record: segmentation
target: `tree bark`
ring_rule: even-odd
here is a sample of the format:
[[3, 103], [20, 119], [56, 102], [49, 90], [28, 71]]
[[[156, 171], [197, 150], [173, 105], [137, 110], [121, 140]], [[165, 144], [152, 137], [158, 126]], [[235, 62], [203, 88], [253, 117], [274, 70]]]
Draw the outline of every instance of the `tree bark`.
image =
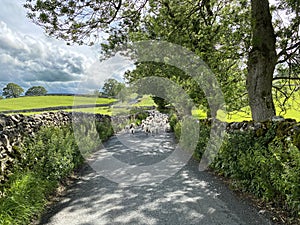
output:
[[277, 58], [275, 46], [276, 40], [272, 23], [272, 18], [270, 12], [269, 4], [268, 0], [251, 0], [252, 14], [252, 49], [249, 54], [248, 63], [247, 87], [249, 99], [249, 103], [251, 110], [253, 120], [261, 122], [269, 119], [276, 115], [272, 94], [272, 83], [273, 75], [276, 64]]

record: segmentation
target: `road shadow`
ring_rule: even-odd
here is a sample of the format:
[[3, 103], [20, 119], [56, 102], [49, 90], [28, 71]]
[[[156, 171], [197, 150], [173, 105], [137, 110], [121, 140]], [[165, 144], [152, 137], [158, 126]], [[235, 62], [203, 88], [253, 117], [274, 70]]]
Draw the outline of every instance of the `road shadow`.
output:
[[[152, 225], [197, 224], [211, 225], [218, 224], [226, 224], [235, 225], [239, 224], [255, 225], [272, 224], [264, 215], [260, 215], [257, 209], [253, 208], [246, 202], [241, 200], [220, 181], [208, 171], [198, 171], [198, 162], [191, 158], [186, 165], [180, 169], [177, 173], [160, 183], [152, 185], [134, 186], [132, 185], [124, 186], [114, 182], [102, 176], [87, 165], [80, 171], [80, 179], [69, 188], [64, 196], [47, 211], [40, 219], [39, 224], [63, 224], [94, 225], [98, 224], [105, 225], [154, 224]], [[153, 158], [152, 154], [144, 156], [141, 149], [135, 149], [130, 152], [123, 151], [122, 146], [119, 146], [119, 151], [112, 149], [113, 154], [126, 162], [133, 163], [133, 157], [137, 165], [146, 164], [145, 160]], [[112, 142], [106, 146], [117, 146], [117, 140], [111, 138]], [[160, 155], [160, 151], [155, 151], [159, 156], [156, 160], [160, 157], [166, 157], [170, 152], [166, 151], [166, 155]], [[130, 141], [135, 142], [132, 136]]]

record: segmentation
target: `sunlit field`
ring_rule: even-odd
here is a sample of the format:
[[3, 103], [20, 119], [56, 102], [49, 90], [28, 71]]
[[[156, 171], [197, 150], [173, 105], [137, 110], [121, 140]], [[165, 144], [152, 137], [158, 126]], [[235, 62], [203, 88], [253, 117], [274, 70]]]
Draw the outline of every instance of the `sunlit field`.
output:
[[[36, 96], [32, 97], [24, 97], [8, 99], [4, 99], [0, 100], [0, 111], [13, 110], [27, 110], [39, 108], [55, 107], [64, 106], [80, 105], [101, 104], [107, 104], [112, 103], [116, 101], [116, 99], [110, 98], [100, 98], [72, 96]], [[128, 102], [120, 103], [122, 102], [117, 103], [117, 107], [113, 106], [113, 108], [109, 107], [94, 107], [88, 108], [68, 109], [64, 109], [64, 111], [72, 112], [73, 111], [102, 114], [107, 115], [115, 115], [129, 112], [128, 109], [135, 107], [156, 106], [150, 95], [144, 95], [142, 98], [138, 99], [138, 103], [130, 104]], [[286, 118], [291, 118], [300, 121], [300, 109], [299, 105], [300, 99], [300, 94], [299, 97], [299, 102], [297, 98], [293, 100], [291, 99], [285, 104], [289, 106], [287, 112], [281, 112], [280, 107], [276, 103], [276, 109], [277, 115], [280, 115]], [[247, 120], [247, 121], [251, 120], [251, 115], [249, 107], [245, 107], [239, 111], [232, 112], [227, 114], [226, 119], [227, 122], [238, 122]], [[200, 109], [193, 109], [191, 114], [197, 118], [202, 119], [206, 118], [206, 112]], [[29, 112], [31, 111], [25, 113], [21, 113], [25, 115], [40, 114], [46, 111], [34, 112]], [[224, 112], [218, 112], [219, 118], [224, 117]], [[53, 112], [60, 111], [58, 110], [50, 110]]]
[[101, 104], [107, 104], [111, 103], [115, 101], [115, 99], [107, 98], [100, 98], [72, 96], [32, 96], [28, 97], [25, 97], [5, 99], [0, 100], [0, 113], [1, 111], [12, 110], [23, 110], [41, 108], [54, 107], [67, 106], [78, 105]]
[[149, 95], [144, 95], [141, 99], [140, 98], [138, 103], [137, 103], [133, 105], [139, 107], [146, 106], [156, 106], [156, 105], [153, 100]]
[[[286, 111], [282, 111], [278, 104], [278, 103], [275, 102], [276, 109], [276, 113], [278, 116], [282, 116], [285, 118], [289, 118], [294, 119], [298, 121], [300, 121], [300, 103], [299, 105], [300, 99], [300, 95], [298, 95], [298, 97], [294, 99], [289, 99], [286, 104], [287, 108], [287, 110]], [[226, 118], [226, 122], [235, 122], [248, 121], [252, 120], [250, 109], [250, 107], [245, 107], [240, 110], [241, 111], [236, 111], [228, 113], [227, 112]], [[206, 118], [206, 114], [203, 110], [195, 109], [191, 113], [196, 117], [200, 119]], [[220, 115], [220, 117], [224, 117], [224, 113], [218, 111], [218, 115]]]

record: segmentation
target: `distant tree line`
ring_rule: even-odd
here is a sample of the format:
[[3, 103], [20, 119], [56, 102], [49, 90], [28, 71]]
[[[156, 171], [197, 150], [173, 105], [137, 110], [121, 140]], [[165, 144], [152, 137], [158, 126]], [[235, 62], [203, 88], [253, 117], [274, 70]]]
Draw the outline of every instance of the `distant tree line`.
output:
[[[125, 84], [118, 81], [114, 79], [111, 78], [106, 80], [103, 86], [103, 91], [99, 93], [99, 90], [95, 90], [93, 94], [98, 96], [105, 97], [118, 97], [122, 99], [126, 97], [127, 94], [125, 92], [127, 91], [125, 87]], [[0, 96], [0, 98], [16, 98], [20, 97], [24, 92], [24, 90], [22, 87], [15, 83], [8, 83], [3, 89], [2, 96]], [[25, 96], [43, 96], [47, 95], [47, 90], [42, 86], [32, 86], [25, 92]], [[69, 95], [73, 95], [75, 94], [71, 94]]]
[[[15, 98], [19, 97], [24, 93], [24, 89], [20, 86], [18, 84], [12, 83], [8, 83], [3, 89], [2, 96], [6, 98]], [[25, 96], [43, 96], [47, 94], [47, 90], [42, 86], [32, 86], [25, 92]]]
[[[124, 83], [120, 82], [115, 79], [110, 78], [110, 79], [105, 80], [105, 82], [103, 86], [103, 91], [99, 93], [99, 90], [95, 90], [93, 94], [98, 96], [105, 97], [118, 97], [121, 99], [125, 98], [127, 94], [127, 91]], [[8, 83], [3, 89], [3, 90], [1, 98], [15, 98], [19, 97], [24, 93], [24, 89], [22, 87], [15, 83]], [[43, 96], [47, 95], [47, 90], [42, 86], [32, 86], [25, 92], [25, 96]], [[71, 95], [75, 95], [73, 94], [68, 94]]]

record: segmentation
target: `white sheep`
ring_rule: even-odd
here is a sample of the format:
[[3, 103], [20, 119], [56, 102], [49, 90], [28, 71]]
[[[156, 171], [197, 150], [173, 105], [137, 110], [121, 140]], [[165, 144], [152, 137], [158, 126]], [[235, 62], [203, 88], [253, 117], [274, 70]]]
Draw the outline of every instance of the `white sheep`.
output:
[[164, 131], [166, 132], [170, 132], [171, 128], [170, 124], [168, 123], [167, 122], [164, 126]]

